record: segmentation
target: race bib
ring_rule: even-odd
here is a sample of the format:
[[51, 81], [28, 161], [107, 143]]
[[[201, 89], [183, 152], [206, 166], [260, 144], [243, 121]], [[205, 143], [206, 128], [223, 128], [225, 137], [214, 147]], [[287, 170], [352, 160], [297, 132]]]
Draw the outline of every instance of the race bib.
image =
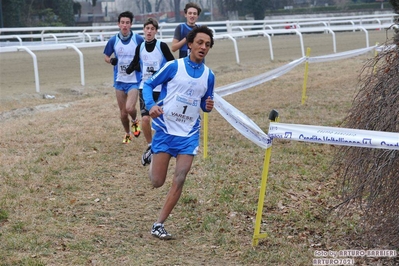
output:
[[184, 125], [191, 127], [194, 125], [198, 117], [198, 111], [200, 103], [200, 98], [193, 98], [186, 95], [178, 94], [174, 96], [173, 101], [170, 106], [174, 106], [165, 112], [164, 116], [169, 120], [176, 122], [180, 124], [184, 127]]
[[119, 71], [118, 71], [120, 75], [129, 75], [126, 73], [126, 69], [129, 67], [130, 63], [130, 62], [120, 60], [119, 59], [118, 64]]
[[159, 62], [157, 61], [148, 61], [143, 63], [143, 80], [148, 80], [159, 68]]

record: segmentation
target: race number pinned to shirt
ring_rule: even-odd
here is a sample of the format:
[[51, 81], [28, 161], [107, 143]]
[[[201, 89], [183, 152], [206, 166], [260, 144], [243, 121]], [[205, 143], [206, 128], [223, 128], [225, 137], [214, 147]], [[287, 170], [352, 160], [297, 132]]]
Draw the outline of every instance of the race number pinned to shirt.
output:
[[118, 63], [118, 67], [119, 71], [118, 72], [119, 74], [124, 76], [129, 75], [126, 72], [126, 71], [130, 64], [130, 62], [119, 60]]
[[148, 80], [159, 68], [159, 62], [157, 61], [146, 61], [143, 63], [144, 71], [143, 76], [143, 80]]
[[183, 129], [187, 134], [191, 130], [193, 126], [196, 122], [198, 117], [198, 106], [200, 105], [201, 99], [192, 97], [186, 94], [176, 94], [172, 100], [171, 105], [169, 105], [173, 108], [168, 108], [165, 112], [164, 116], [168, 119], [178, 124], [180, 129], [179, 131]]

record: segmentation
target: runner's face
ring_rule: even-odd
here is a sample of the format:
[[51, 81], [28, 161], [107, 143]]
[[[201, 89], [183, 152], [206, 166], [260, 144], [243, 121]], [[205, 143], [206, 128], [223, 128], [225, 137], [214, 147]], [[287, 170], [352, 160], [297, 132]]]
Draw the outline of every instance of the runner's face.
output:
[[197, 63], [201, 63], [207, 54], [210, 48], [211, 44], [211, 39], [209, 35], [199, 32], [201, 33], [197, 33], [196, 37], [194, 39], [193, 43], [189, 43], [188, 45], [191, 50], [190, 53], [190, 60]]
[[194, 26], [196, 22], [198, 19], [198, 12], [196, 8], [188, 8], [186, 13], [185, 16], [187, 20], [187, 24], [190, 26]]
[[118, 25], [123, 36], [127, 36], [129, 34], [131, 26], [131, 22], [129, 18], [125, 17], [121, 17], [120, 22], [119, 20]]
[[149, 24], [145, 26], [143, 31], [144, 31], [145, 40], [148, 42], [149, 42], [155, 39], [155, 36], [157, 32], [157, 30], [155, 26], [151, 24]]

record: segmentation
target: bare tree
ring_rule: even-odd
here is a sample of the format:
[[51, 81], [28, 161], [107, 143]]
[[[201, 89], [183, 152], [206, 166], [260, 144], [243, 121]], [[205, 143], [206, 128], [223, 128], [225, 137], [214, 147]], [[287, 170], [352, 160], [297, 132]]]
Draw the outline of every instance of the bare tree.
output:
[[351, 0], [334, 0], [335, 3], [337, 7], [342, 8], [343, 8], [350, 4]]
[[155, 12], [159, 12], [160, 10], [160, 8], [163, 2], [163, 0], [156, 0], [155, 3]]
[[174, 5], [175, 21], [178, 22], [180, 22], [180, 2], [182, 1], [178, 0], [173, 0], [174, 4]]
[[142, 9], [140, 9], [140, 3], [144, 0], [133, 0], [135, 1], [127, 0], [119, 0], [115, 3], [117, 3], [117, 10], [118, 12], [122, 12], [127, 10], [131, 11], [135, 15], [139, 13], [142, 13]]
[[[340, 206], [346, 206], [341, 210], [361, 210], [363, 233], [360, 237], [363, 241], [362, 245], [373, 246], [382, 246], [399, 247], [399, 150], [393, 150], [349, 147], [340, 147], [335, 156], [334, 167], [338, 175], [342, 180], [342, 193], [344, 200]], [[368, 60], [364, 66], [360, 75], [360, 89], [347, 116], [344, 121], [343, 126], [351, 128], [360, 129], [393, 132], [399, 132], [399, 34], [398, 17], [391, 27], [394, 31], [394, 37], [387, 40], [383, 48], [376, 57]], [[390, 0], [395, 12], [399, 13], [399, 0]]]

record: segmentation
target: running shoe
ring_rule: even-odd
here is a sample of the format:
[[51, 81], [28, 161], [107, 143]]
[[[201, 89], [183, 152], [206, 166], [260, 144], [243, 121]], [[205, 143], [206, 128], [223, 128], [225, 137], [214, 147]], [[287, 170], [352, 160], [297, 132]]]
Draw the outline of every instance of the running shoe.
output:
[[130, 133], [126, 133], [123, 139], [123, 143], [125, 144], [130, 143], [130, 142], [132, 138]]
[[151, 163], [152, 155], [151, 146], [148, 146], [147, 150], [143, 153], [141, 160], [142, 165], [144, 166]]
[[141, 130], [139, 124], [139, 120], [137, 119], [133, 121], [132, 122], [132, 126], [131, 126], [133, 134], [136, 138], [138, 138], [141, 132]]
[[154, 223], [151, 230], [151, 235], [158, 238], [162, 240], [167, 240], [172, 239], [172, 235], [168, 233], [165, 229], [163, 224], [158, 223]]

